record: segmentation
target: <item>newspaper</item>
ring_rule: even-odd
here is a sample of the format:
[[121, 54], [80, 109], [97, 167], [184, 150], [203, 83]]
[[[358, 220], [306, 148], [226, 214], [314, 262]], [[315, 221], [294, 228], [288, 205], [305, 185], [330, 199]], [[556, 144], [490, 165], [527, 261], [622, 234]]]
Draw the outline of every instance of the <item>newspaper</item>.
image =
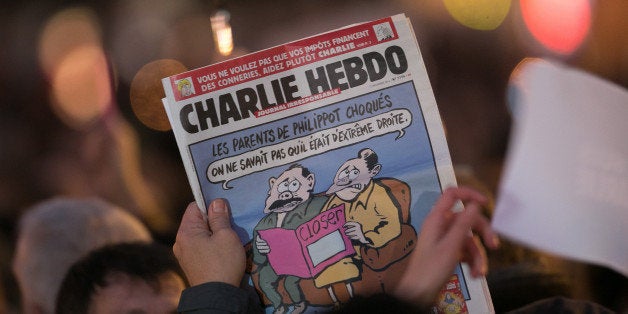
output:
[[[402, 14], [373, 21], [352, 25], [162, 79], [166, 95], [164, 102], [196, 201], [205, 209], [213, 198], [227, 198], [232, 209], [234, 225], [248, 252], [250, 279], [270, 312], [279, 309], [298, 312], [324, 312], [354, 296], [389, 291], [403, 272], [425, 217], [444, 188], [456, 183], [440, 117], [416, 39], [408, 19]], [[473, 313], [492, 313], [493, 309], [485, 279], [471, 279], [465, 265], [459, 265], [443, 293], [443, 306], [434, 310], [442, 312], [453, 309]]]

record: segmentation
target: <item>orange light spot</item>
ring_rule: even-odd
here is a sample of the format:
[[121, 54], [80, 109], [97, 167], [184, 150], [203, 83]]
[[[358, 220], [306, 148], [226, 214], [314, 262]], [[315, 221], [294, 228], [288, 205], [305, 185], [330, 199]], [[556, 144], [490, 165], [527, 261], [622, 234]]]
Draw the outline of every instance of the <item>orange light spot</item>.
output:
[[101, 116], [111, 104], [112, 98], [111, 84], [107, 61], [103, 51], [97, 46], [83, 46], [75, 49], [67, 54], [64, 59], [60, 61], [52, 75], [52, 93], [54, 110], [64, 122], [73, 127], [79, 128]]

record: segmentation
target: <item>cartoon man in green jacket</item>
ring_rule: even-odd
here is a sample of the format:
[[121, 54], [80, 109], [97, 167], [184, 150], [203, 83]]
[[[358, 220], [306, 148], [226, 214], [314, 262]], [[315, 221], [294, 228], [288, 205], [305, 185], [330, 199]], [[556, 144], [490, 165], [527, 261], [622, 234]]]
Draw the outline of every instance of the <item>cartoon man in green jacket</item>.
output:
[[292, 275], [278, 275], [269, 263], [267, 255], [271, 249], [267, 242], [259, 236], [258, 231], [274, 228], [295, 229], [319, 214], [327, 199], [323, 196], [316, 196], [312, 194], [315, 183], [315, 176], [306, 168], [298, 164], [293, 164], [277, 178], [271, 177], [269, 181], [269, 189], [264, 211], [267, 215], [261, 219], [254, 229], [253, 236], [254, 241], [253, 248], [253, 261], [258, 267], [260, 288], [269, 300], [274, 308], [274, 313], [287, 313], [289, 304], [284, 304], [281, 296], [277, 289], [280, 278], [285, 276], [284, 285], [285, 289], [292, 301], [293, 309], [291, 313], [296, 314], [303, 313], [307, 306], [299, 285], [300, 278]]

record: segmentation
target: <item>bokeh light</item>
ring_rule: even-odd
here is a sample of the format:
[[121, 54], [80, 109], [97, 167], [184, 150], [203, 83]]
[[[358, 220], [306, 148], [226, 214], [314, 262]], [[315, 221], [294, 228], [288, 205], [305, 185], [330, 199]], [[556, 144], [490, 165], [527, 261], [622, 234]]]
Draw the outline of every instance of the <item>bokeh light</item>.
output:
[[55, 69], [71, 50], [81, 46], [90, 45], [101, 46], [101, 38], [100, 29], [96, 21], [96, 17], [93, 11], [84, 7], [75, 7], [63, 10], [53, 15], [46, 23], [41, 33], [39, 41], [39, 60], [42, 68], [47, 75], [51, 75]]
[[83, 46], [70, 52], [58, 66], [52, 77], [52, 105], [59, 117], [70, 126], [77, 128], [81, 128], [103, 115], [111, 105], [112, 95], [108, 64], [105, 55], [100, 47], [90, 46]]
[[149, 63], [143, 66], [134, 77], [130, 87], [130, 100], [133, 111], [137, 118], [145, 125], [150, 128], [161, 131], [169, 131], [171, 127], [161, 99], [165, 97], [165, 93], [163, 89], [161, 79], [176, 74], [181, 73], [187, 70], [185, 66], [176, 60], [168, 59], [161, 59]]
[[548, 49], [556, 53], [566, 55], [572, 54], [583, 42], [589, 31], [591, 24], [591, 5], [590, 0], [520, 0], [521, 13], [524, 21], [528, 29], [535, 39]]
[[63, 10], [52, 16], [42, 31], [39, 43], [39, 61], [50, 83], [51, 106], [60, 119], [71, 127], [80, 129], [104, 114], [111, 105], [112, 101], [112, 87], [108, 61], [102, 47], [100, 29], [93, 12], [86, 8], [77, 7]]
[[214, 40], [219, 53], [224, 56], [230, 55], [234, 47], [231, 27], [229, 22], [230, 16], [229, 12], [222, 10], [218, 10], [211, 18], [211, 24], [212, 32], [214, 36]]
[[500, 26], [508, 14], [511, 4], [511, 0], [444, 0], [444, 3], [447, 10], [452, 17], [461, 24], [467, 27], [478, 30], [493, 30]]

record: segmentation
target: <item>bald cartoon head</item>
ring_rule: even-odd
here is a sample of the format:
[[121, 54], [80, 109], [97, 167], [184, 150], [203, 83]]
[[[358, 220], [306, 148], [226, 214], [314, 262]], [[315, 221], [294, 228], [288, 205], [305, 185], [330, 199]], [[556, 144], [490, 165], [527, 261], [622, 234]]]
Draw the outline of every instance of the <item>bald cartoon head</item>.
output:
[[298, 164], [294, 164], [287, 169], [277, 178], [271, 177], [269, 180], [269, 189], [264, 210], [264, 213], [276, 212], [280, 213], [290, 211], [294, 209], [300, 204], [306, 201], [310, 198], [312, 192], [315, 184], [315, 176], [308, 169]]
[[371, 148], [366, 148], [358, 151], [358, 156], [345, 162], [338, 170], [335, 176], [332, 186], [327, 190], [327, 194], [335, 194], [341, 199], [347, 201], [352, 201], [366, 188], [371, 181], [373, 177], [377, 175], [381, 170], [381, 166], [378, 162], [378, 156]]

